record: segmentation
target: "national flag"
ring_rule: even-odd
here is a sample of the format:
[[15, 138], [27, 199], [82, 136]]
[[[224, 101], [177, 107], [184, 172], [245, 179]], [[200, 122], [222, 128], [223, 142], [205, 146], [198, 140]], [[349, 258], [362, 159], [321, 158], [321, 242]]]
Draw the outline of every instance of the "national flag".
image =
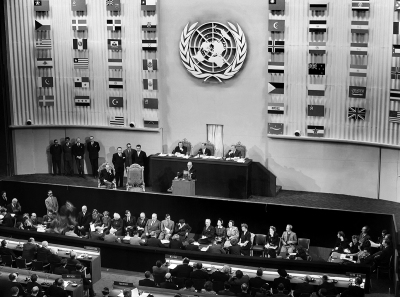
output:
[[153, 71], [158, 70], [158, 66], [157, 59], [143, 59], [143, 70], [148, 71]]
[[399, 34], [399, 22], [394, 22], [393, 25], [393, 34]]
[[90, 84], [89, 77], [74, 77], [74, 86], [76, 87], [85, 88], [89, 88]]
[[118, 51], [122, 50], [122, 40], [120, 39], [108, 39], [108, 49], [111, 50]]
[[327, 10], [328, 2], [328, 0], [310, 0], [310, 10], [316, 11], [320, 11]]
[[360, 10], [364, 11], [369, 10], [370, 6], [369, 0], [352, 0], [352, 10]]
[[51, 28], [50, 21], [48, 20], [41, 20], [39, 21], [35, 20], [35, 30], [38, 31], [46, 31], [51, 30]]
[[109, 69], [114, 70], [121, 70], [123, 68], [122, 65], [122, 59], [108, 59], [108, 63]]
[[268, 62], [268, 73], [284, 73], [284, 62]]
[[395, 3], [394, 11], [395, 10], [396, 11], [400, 10], [400, 1], [396, 0]]
[[74, 100], [75, 104], [75, 106], [89, 106], [91, 105], [91, 101], [89, 96], [75, 96]]
[[268, 134], [281, 135], [283, 134], [284, 126], [284, 124], [282, 123], [268, 123]]
[[52, 49], [52, 43], [51, 39], [44, 39], [36, 41], [35, 45], [36, 47], [36, 49]]
[[268, 93], [271, 94], [284, 94], [284, 83], [270, 82], [268, 84]]
[[309, 32], [326, 32], [327, 30], [327, 21], [325, 20], [310, 20], [309, 23]]
[[312, 137], [324, 137], [324, 126], [307, 125], [307, 136]]
[[284, 114], [284, 103], [268, 103], [268, 114]]
[[285, 31], [285, 20], [269, 20], [269, 25], [268, 27], [269, 31], [274, 32], [281, 32]]
[[48, 96], [45, 95], [41, 96], [36, 97], [38, 98], [39, 106], [41, 107], [54, 106], [54, 96], [52, 95]]
[[367, 65], [357, 65], [351, 64], [350, 67], [350, 76], [361, 77], [367, 77]]
[[396, 123], [400, 123], [400, 111], [394, 111], [390, 110], [389, 113], [389, 122]]
[[85, 19], [73, 19], [72, 22], [72, 30], [77, 31], [83, 31], [87, 30], [87, 20]]
[[326, 54], [326, 42], [309, 42], [309, 53], [312, 54]]
[[71, 0], [71, 10], [74, 11], [87, 11], [87, 9], [86, 0]]
[[109, 107], [123, 107], [123, 97], [109, 97]]
[[109, 78], [109, 88], [121, 88], [122, 90], [123, 86], [123, 78]]
[[352, 98], [358, 98], [365, 99], [366, 97], [366, 87], [356, 86], [349, 86], [349, 94], [348, 96]]
[[349, 107], [348, 112], [348, 119], [359, 120], [365, 120], [366, 114], [366, 110], [365, 108], [353, 107]]
[[158, 99], [156, 98], [144, 98], [143, 104], [144, 102], [144, 108], [149, 109], [158, 109]]
[[324, 105], [308, 105], [307, 114], [309, 116], [320, 117], [324, 117], [325, 112], [325, 108]]
[[400, 67], [391, 67], [391, 79], [400, 79]]
[[352, 21], [351, 24], [351, 33], [363, 34], [367, 34], [369, 31], [369, 22], [367, 21]]
[[280, 53], [284, 52], [285, 41], [273, 40], [269, 40], [268, 43], [268, 52], [275, 53]]
[[400, 89], [391, 89], [390, 92], [390, 100], [396, 101], [400, 101]]
[[36, 62], [36, 66], [39, 68], [52, 68], [53, 66], [53, 62], [52, 58], [37, 58]]
[[120, 11], [121, 9], [121, 7], [120, 0], [106, 0], [106, 7], [107, 11]]
[[36, 11], [45, 12], [50, 10], [49, 4], [49, 0], [34, 0], [34, 11]]
[[53, 87], [53, 77], [38, 77], [37, 80], [37, 87], [42, 88], [49, 88]]
[[308, 96], [325, 96], [325, 94], [326, 86], [321, 84], [308, 84], [307, 88], [308, 90]]
[[88, 69], [88, 62], [89, 64], [88, 58], [73, 58], [74, 65], [74, 69]]
[[309, 63], [308, 68], [309, 75], [325, 75], [325, 64], [323, 63]]
[[400, 44], [393, 44], [392, 47], [392, 57], [400, 57]]
[[156, 16], [145, 16], [147, 17], [142, 17], [142, 31], [157, 31], [157, 20]]
[[158, 80], [156, 79], [143, 79], [143, 85], [145, 90], [158, 90]]
[[148, 120], [144, 119], [144, 127], [149, 128], [158, 128], [159, 123], [157, 119], [157, 121], [153, 120]]
[[87, 39], [73, 39], [73, 49], [77, 49], [77, 50], [81, 51], [85, 49], [87, 49]]
[[122, 25], [121, 27], [122, 23], [121, 20], [115, 19], [108, 19], [107, 22], [107, 30], [116, 31], [121, 31]]
[[110, 118], [109, 124], [113, 126], [125, 126], [125, 118], [122, 116], [114, 116]]
[[141, 9], [145, 11], [156, 11], [156, 0], [141, 0]]
[[269, 0], [269, 10], [285, 10], [285, 0]]
[[368, 55], [368, 43], [351, 43], [350, 54], [353, 55]]
[[157, 44], [158, 46], [157, 40], [142, 40], [142, 49], [145, 50], [157, 50]]

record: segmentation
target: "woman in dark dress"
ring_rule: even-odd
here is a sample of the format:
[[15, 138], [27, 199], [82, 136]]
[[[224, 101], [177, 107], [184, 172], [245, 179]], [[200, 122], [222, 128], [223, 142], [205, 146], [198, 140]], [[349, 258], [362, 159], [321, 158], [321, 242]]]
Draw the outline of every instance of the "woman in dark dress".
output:
[[343, 253], [346, 248], [347, 250], [348, 246], [348, 242], [343, 231], [339, 231], [337, 235], [337, 239], [333, 250], [332, 251], [332, 252]]
[[238, 245], [241, 246], [241, 253], [245, 256], [250, 256], [251, 239], [251, 235], [249, 231], [248, 230], [248, 225], [244, 223], [242, 225], [241, 223], [242, 233]]
[[279, 246], [279, 238], [277, 232], [276, 234], [276, 229], [274, 226], [270, 226], [268, 235], [267, 236], [267, 243], [265, 246], [265, 250], [267, 257], [272, 258], [276, 258], [276, 251]]

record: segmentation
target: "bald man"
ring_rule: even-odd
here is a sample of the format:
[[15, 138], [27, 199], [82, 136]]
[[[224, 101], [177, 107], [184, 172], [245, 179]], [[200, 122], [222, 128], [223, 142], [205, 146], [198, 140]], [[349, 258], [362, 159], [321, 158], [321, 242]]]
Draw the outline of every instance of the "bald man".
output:
[[[187, 168], [183, 170], [181, 171], [183, 172], [178, 172], [178, 174], [174, 179], [176, 180], [184, 177], [184, 171], [187, 171], [188, 178], [191, 179], [196, 179], [197, 177], [196, 170], [193, 166], [192, 162], [188, 162], [187, 164]], [[173, 187], [172, 186], [166, 191], [171, 192], [173, 191]]]

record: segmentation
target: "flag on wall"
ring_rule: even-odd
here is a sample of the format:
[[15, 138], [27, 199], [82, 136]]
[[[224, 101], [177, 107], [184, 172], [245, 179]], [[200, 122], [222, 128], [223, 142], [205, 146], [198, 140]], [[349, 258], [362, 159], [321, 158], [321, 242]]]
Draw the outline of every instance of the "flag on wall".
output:
[[122, 116], [114, 116], [110, 118], [109, 124], [112, 126], [125, 126], [125, 118]]
[[108, 59], [108, 66], [110, 70], [122, 70], [123, 66], [122, 65], [122, 59]]
[[89, 88], [90, 86], [89, 77], [75, 77], [74, 80], [74, 86], [76, 87], [85, 88]]
[[121, 88], [122, 90], [123, 86], [123, 78], [109, 78], [109, 88]]
[[122, 50], [122, 40], [120, 39], [108, 39], [108, 49], [111, 50], [118, 51]]
[[392, 47], [392, 57], [400, 57], [400, 44], [393, 44]]
[[148, 71], [153, 71], [158, 70], [157, 59], [143, 59], [143, 70]]
[[159, 123], [158, 120], [148, 120], [144, 119], [144, 127], [149, 128], [158, 128]]
[[120, 11], [121, 9], [121, 7], [120, 0], [106, 0], [106, 7], [107, 11]]
[[350, 67], [350, 76], [361, 77], [367, 77], [367, 65], [357, 65], [351, 64]]
[[323, 63], [309, 63], [308, 68], [309, 75], [325, 75], [325, 64]]
[[324, 126], [307, 125], [307, 136], [312, 137], [324, 137]]
[[145, 31], [157, 31], [157, 21], [156, 16], [150, 16], [148, 17], [142, 17], [142, 30]]
[[390, 110], [389, 113], [389, 122], [396, 123], [400, 123], [400, 111], [394, 111]]
[[157, 50], [157, 40], [142, 40], [142, 49], [145, 50]]
[[396, 101], [400, 101], [400, 89], [391, 89], [390, 92], [390, 100]]
[[71, 0], [71, 10], [74, 11], [87, 11], [87, 9], [86, 0]]
[[270, 82], [268, 84], [268, 93], [271, 94], [284, 94], [284, 83]]
[[73, 19], [72, 22], [72, 30], [77, 31], [83, 31], [87, 30], [87, 20], [85, 19]]
[[399, 34], [399, 22], [394, 22], [393, 25], [393, 34]]
[[36, 49], [52, 49], [52, 43], [51, 39], [44, 39], [36, 41], [35, 45], [36, 47]]
[[395, 11], [400, 10], [400, 1], [396, 0], [395, 2], [395, 6], [394, 9]]
[[327, 21], [325, 20], [310, 20], [309, 23], [309, 32], [326, 32], [327, 30]]
[[365, 99], [366, 97], [366, 87], [356, 86], [349, 86], [349, 94], [348, 96], [352, 98], [358, 98]]
[[326, 42], [309, 42], [309, 53], [312, 54], [326, 54]]
[[351, 33], [366, 34], [369, 32], [369, 22], [367, 21], [352, 21], [351, 24]]
[[284, 62], [268, 62], [268, 73], [284, 73]]
[[321, 84], [308, 84], [307, 88], [308, 90], [308, 96], [325, 96], [325, 92], [326, 86]]
[[353, 55], [368, 55], [368, 43], [351, 43], [350, 54]]
[[34, 0], [34, 11], [38, 11], [45, 12], [50, 10], [49, 5], [49, 0]]
[[141, 9], [145, 11], [156, 11], [156, 0], [141, 0]]
[[275, 40], [269, 40], [268, 43], [268, 52], [275, 53], [280, 53], [284, 52], [285, 41]]
[[400, 67], [391, 67], [391, 79], [400, 79]]
[[91, 101], [89, 96], [75, 96], [74, 100], [75, 104], [75, 106], [89, 106], [91, 105]]
[[268, 134], [281, 135], [283, 134], [284, 126], [284, 124], [282, 123], [268, 123]]
[[365, 108], [353, 107], [349, 107], [348, 112], [348, 119], [357, 120], [365, 120], [366, 114], [366, 110]]
[[35, 20], [35, 30], [38, 31], [46, 31], [51, 30], [51, 28], [50, 21], [48, 20], [41, 20], [39, 21]]
[[123, 107], [123, 97], [109, 97], [109, 107]]
[[284, 114], [284, 103], [268, 103], [268, 114]]
[[325, 108], [324, 105], [308, 105], [307, 114], [309, 116], [320, 117], [324, 117], [325, 112]]
[[73, 58], [74, 68], [75, 69], [88, 69], [88, 58]]
[[121, 27], [122, 23], [121, 20], [115, 19], [108, 19], [107, 22], [107, 30], [117, 31], [121, 31], [122, 25]]
[[310, 10], [319, 11], [327, 10], [328, 2], [328, 0], [310, 0]]
[[77, 49], [77, 50], [81, 51], [85, 49], [87, 49], [87, 39], [73, 39], [73, 49]]
[[53, 77], [38, 77], [37, 80], [37, 87], [42, 88], [48, 88], [53, 87]]
[[143, 104], [144, 102], [144, 108], [149, 109], [158, 109], [158, 99], [156, 98], [144, 98]]
[[36, 66], [39, 68], [52, 68], [53, 66], [53, 62], [52, 58], [37, 58], [36, 62]]
[[285, 31], [285, 20], [269, 20], [269, 24], [268, 27], [269, 31], [274, 32], [278, 32], [283, 31], [281, 32]]
[[359, 10], [364, 11], [369, 10], [370, 6], [369, 0], [352, 0], [352, 10]]
[[285, 10], [285, 0], [269, 0], [269, 10]]
[[44, 95], [42, 96], [38, 96], [38, 102], [40, 107], [54, 106], [54, 96], [52, 95], [48, 96]]
[[145, 90], [157, 90], [158, 88], [158, 80], [156, 79], [143, 79], [143, 85]]

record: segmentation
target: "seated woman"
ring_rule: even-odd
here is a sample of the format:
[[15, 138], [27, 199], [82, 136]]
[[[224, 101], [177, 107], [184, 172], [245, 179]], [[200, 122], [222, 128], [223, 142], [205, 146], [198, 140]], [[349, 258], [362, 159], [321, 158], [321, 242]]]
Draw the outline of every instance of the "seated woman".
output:
[[228, 222], [228, 226], [226, 229], [226, 240], [224, 246], [226, 248], [230, 247], [231, 245], [231, 240], [234, 239], [238, 239], [239, 235], [238, 227], [234, 226], [234, 222], [235, 221], [231, 220]]
[[215, 239], [217, 243], [224, 243], [226, 238], [226, 231], [225, 227], [222, 226], [223, 222], [223, 221], [220, 217], [217, 222], [217, 227], [215, 229], [215, 235], [216, 235]]
[[242, 229], [242, 233], [240, 237], [240, 241], [239, 241], [238, 245], [241, 246], [241, 253], [245, 256], [250, 256], [251, 239], [251, 235], [249, 231], [248, 230], [248, 225], [244, 223], [242, 224], [241, 225]]
[[266, 239], [267, 244], [265, 246], [265, 250], [267, 257], [272, 258], [276, 258], [277, 255], [276, 254], [277, 249], [279, 246], [279, 238], [277, 232], [276, 234], [276, 229], [274, 226], [270, 226], [268, 235], [267, 236], [267, 241]]
[[109, 217], [109, 213], [108, 211], [104, 211], [103, 214], [102, 219], [101, 217], [103, 230], [104, 233], [108, 233], [109, 229], [110, 229], [111, 221], [111, 217]]
[[348, 243], [347, 240], [343, 231], [339, 231], [337, 234], [337, 239], [334, 247], [332, 251], [332, 252], [343, 253], [345, 249], [349, 248], [348, 247]]
[[[102, 219], [102, 215], [96, 210], [98, 209], [94, 209], [92, 212], [92, 219], [90, 223], [90, 224], [92, 227], [90, 228], [94, 230], [95, 231], [91, 231], [91, 235], [94, 235], [94, 237], [98, 237], [98, 235], [103, 233], [104, 228], [102, 228], [103, 224]], [[93, 239], [93, 236], [92, 237]]]

